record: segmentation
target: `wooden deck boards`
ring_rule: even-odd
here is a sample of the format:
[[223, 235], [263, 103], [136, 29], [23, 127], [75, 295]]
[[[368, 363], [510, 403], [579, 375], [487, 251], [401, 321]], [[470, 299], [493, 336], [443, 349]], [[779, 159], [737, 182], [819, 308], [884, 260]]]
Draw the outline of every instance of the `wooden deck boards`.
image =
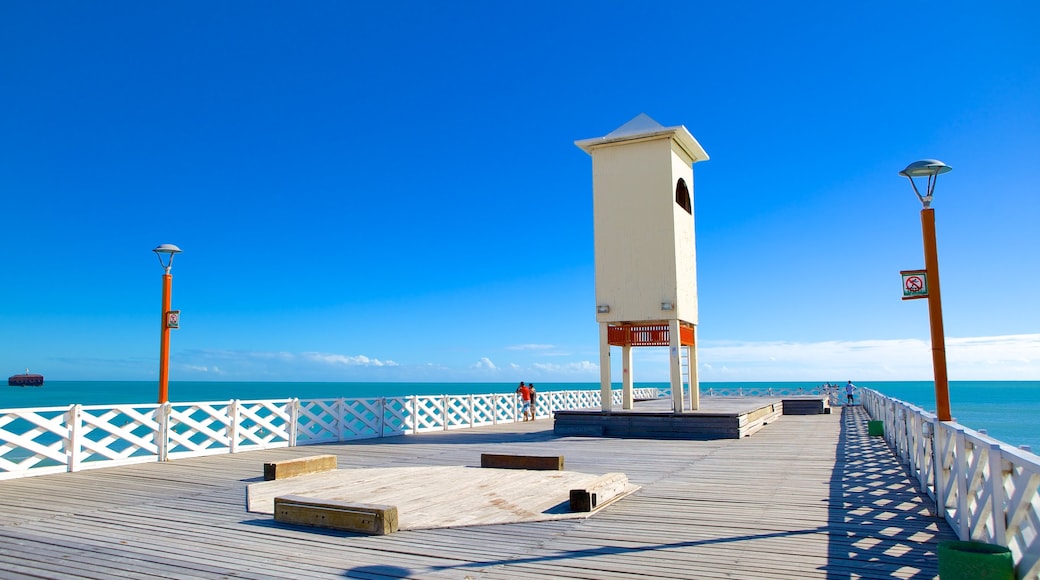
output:
[[[0, 575], [4, 578], [541, 578], [842, 578], [937, 578], [936, 542], [955, 537], [943, 521], [930, 515], [930, 501], [919, 494], [881, 438], [867, 436], [866, 417], [860, 408], [846, 408], [827, 415], [785, 416], [748, 439], [703, 441], [555, 437], [549, 420], [391, 438], [267, 450], [0, 481]], [[325, 453], [337, 455], [339, 467], [480, 466], [480, 453], [565, 456], [567, 469], [592, 473], [621, 472], [642, 489], [588, 518], [409, 531], [375, 537], [278, 524], [269, 516], [246, 512], [245, 486], [263, 480], [263, 463]]]

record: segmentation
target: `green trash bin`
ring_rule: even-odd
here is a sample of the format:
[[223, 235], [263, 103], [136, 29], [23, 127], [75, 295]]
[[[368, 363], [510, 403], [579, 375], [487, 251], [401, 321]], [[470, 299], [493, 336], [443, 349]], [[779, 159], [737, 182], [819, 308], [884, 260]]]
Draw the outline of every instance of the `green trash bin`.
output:
[[878, 421], [873, 420], [868, 422], [868, 436], [884, 436], [884, 425], [883, 421], [877, 420]]
[[1007, 547], [975, 541], [947, 541], [939, 543], [938, 552], [939, 575], [941, 580], [1015, 580], [1014, 569], [1011, 551]]

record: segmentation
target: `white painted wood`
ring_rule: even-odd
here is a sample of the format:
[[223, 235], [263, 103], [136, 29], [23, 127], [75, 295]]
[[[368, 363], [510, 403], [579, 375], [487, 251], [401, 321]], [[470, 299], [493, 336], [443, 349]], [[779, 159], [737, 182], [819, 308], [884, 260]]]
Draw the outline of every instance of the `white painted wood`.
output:
[[626, 345], [622, 347], [622, 390], [623, 394], [622, 399], [622, 408], [626, 410], [631, 410], [634, 406], [633, 383], [633, 355], [631, 346]]
[[680, 352], [680, 326], [678, 320], [669, 320], [669, 367], [670, 383], [672, 392], [673, 412], [680, 413], [685, 410], [683, 391], [682, 370]]
[[698, 410], [700, 407], [700, 394], [698, 368], [698, 358], [696, 345], [697, 343], [697, 326], [693, 326], [694, 338], [694, 347], [687, 347], [688, 351], [688, 367], [689, 384], [691, 400], [691, 410]]
[[[592, 156], [595, 243], [596, 305], [609, 305], [609, 312], [597, 312], [597, 321], [614, 323], [665, 320], [676, 317], [694, 324], [697, 320], [694, 232], [694, 217], [676, 203], [676, 185], [681, 178], [691, 192], [693, 184], [692, 163], [708, 159], [707, 155], [685, 127], [663, 127], [643, 114], [603, 138], [583, 140], [575, 143]], [[673, 310], [662, 310], [662, 302], [672, 302]]]
[[[682, 373], [678, 363], [679, 320], [695, 327], [698, 321], [695, 238], [693, 208], [693, 163], [708, 159], [708, 155], [684, 126], [663, 127], [644, 113], [603, 137], [576, 141], [577, 145], [592, 157], [594, 234], [597, 320], [600, 324], [667, 323], [671, 326], [670, 373], [675, 413], [683, 412]], [[610, 347], [605, 342], [605, 330], [601, 328], [600, 364], [604, 411], [611, 410], [606, 395], [610, 366]], [[622, 388], [622, 408], [630, 408], [629, 389]], [[680, 201], [679, 191], [685, 192], [689, 199]], [[626, 386], [632, 377], [629, 372], [624, 378]]]
[[600, 373], [600, 389], [601, 409], [606, 412], [611, 411], [613, 398], [612, 393], [610, 350], [608, 335], [609, 324], [603, 322], [599, 322]]

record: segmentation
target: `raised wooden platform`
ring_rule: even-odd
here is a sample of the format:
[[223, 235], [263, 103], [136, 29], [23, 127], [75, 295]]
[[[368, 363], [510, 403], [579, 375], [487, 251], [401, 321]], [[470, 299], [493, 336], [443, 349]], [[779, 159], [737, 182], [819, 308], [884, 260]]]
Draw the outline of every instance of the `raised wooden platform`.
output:
[[[246, 505], [249, 512], [278, 515], [278, 497], [301, 496], [326, 507], [335, 503], [396, 506], [393, 529], [412, 530], [567, 519], [589, 517], [589, 513], [639, 489], [620, 473], [608, 473], [612, 488], [604, 484], [606, 475], [571, 471], [485, 468], [468, 466], [423, 466], [338, 469], [299, 477], [251, 483], [246, 488]], [[598, 495], [587, 507], [575, 512], [567, 504], [575, 489]], [[316, 525], [312, 513], [305, 513], [295, 521]], [[390, 532], [356, 529], [368, 533], [386, 533]]]
[[637, 402], [632, 410], [614, 409], [609, 412], [593, 409], [559, 411], [555, 413], [554, 434], [561, 436], [624, 437], [637, 438], [708, 440], [717, 439], [738, 439], [752, 435], [766, 425], [779, 419], [782, 414], [819, 414], [829, 410], [823, 397], [816, 396], [778, 397], [705, 397], [701, 399], [700, 410], [672, 413], [670, 398]]
[[825, 414], [831, 413], [831, 408], [827, 397], [818, 395], [802, 395], [798, 396], [784, 396], [783, 401], [783, 415], [802, 415]]

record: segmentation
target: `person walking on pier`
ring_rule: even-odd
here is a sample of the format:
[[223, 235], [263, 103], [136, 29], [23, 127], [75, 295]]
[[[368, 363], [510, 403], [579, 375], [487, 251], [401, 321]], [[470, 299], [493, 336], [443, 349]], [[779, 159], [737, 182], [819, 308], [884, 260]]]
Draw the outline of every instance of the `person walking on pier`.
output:
[[847, 405], [854, 405], [854, 397], [855, 385], [849, 380], [845, 388], [847, 396]]
[[533, 383], [529, 383], [528, 385], [530, 396], [530, 416], [533, 421], [536, 416], [536, 408], [537, 392]]

